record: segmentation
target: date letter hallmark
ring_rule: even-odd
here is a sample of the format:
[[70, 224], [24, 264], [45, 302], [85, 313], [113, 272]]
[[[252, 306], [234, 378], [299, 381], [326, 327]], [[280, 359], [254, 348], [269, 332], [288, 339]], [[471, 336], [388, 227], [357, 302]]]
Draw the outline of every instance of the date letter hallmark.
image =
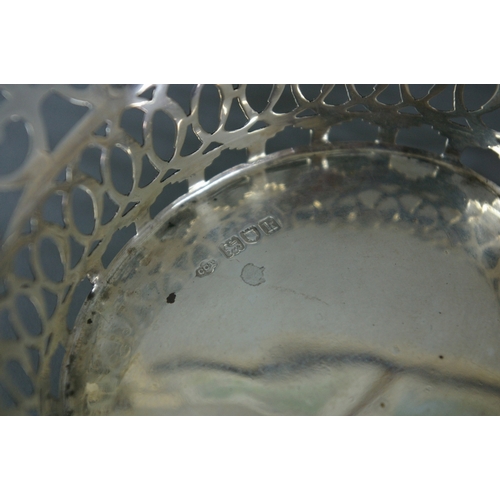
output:
[[209, 260], [205, 260], [201, 262], [199, 266], [196, 270], [196, 276], [199, 277], [203, 277], [213, 273], [215, 270], [217, 266], [217, 262], [213, 259]]
[[241, 238], [248, 244], [254, 244], [258, 242], [261, 238], [261, 235], [259, 230], [255, 225], [249, 226], [251, 227], [246, 228], [240, 232]]
[[222, 252], [227, 258], [231, 258], [241, 253], [245, 248], [245, 247], [241, 240], [236, 236], [232, 236], [223, 242], [219, 247]]
[[223, 242], [219, 247], [224, 256], [230, 259], [231, 258], [239, 254], [246, 249], [246, 245], [252, 245], [257, 243], [262, 239], [262, 235], [271, 235], [281, 229], [281, 225], [275, 217], [271, 216], [267, 216], [256, 224], [250, 225], [240, 231], [239, 232], [239, 237], [235, 235], [232, 236]]
[[269, 235], [278, 231], [281, 227], [275, 218], [271, 216], [269, 216], [259, 221], [259, 225], [262, 230], [263, 230], [265, 234]]

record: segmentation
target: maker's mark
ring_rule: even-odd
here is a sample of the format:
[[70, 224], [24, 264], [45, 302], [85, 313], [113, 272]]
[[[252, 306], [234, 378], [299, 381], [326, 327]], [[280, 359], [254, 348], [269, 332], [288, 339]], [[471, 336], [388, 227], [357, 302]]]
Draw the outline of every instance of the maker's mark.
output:
[[199, 266], [196, 270], [196, 276], [199, 277], [203, 277], [213, 273], [217, 266], [217, 262], [213, 259], [209, 259], [211, 260], [205, 260], [201, 262]]

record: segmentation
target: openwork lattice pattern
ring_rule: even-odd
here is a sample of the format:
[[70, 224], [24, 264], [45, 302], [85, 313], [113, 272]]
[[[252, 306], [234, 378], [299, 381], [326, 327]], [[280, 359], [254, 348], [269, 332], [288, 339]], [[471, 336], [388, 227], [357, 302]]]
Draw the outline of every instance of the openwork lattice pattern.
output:
[[467, 148], [480, 148], [500, 155], [499, 132], [500, 92], [496, 86], [482, 101], [465, 85], [410, 86], [406, 85], [219, 85], [173, 86], [155, 85], [127, 86], [0, 86], [0, 231], [1, 240], [0, 259], [0, 412], [5, 413], [40, 413], [42, 400], [59, 397], [58, 379], [65, 348], [80, 307], [124, 244], [142, 231], [146, 224], [180, 195], [198, 188], [223, 170], [285, 149], [302, 148], [345, 141], [357, 141], [420, 148], [456, 161]]

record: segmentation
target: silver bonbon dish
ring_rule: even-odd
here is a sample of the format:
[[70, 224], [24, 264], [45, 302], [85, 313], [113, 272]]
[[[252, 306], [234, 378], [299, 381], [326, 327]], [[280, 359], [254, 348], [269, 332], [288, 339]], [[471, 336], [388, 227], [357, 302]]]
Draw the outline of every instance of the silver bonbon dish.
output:
[[460, 85], [411, 86], [405, 85], [283, 85], [111, 86], [0, 86], [0, 121], [5, 159], [0, 174], [0, 205], [5, 228], [0, 252], [0, 411], [4, 414], [165, 415], [464, 414], [500, 414], [500, 189], [467, 166], [467, 155], [475, 151], [483, 161], [498, 162], [500, 93], [495, 86], [482, 101], [483, 92]]

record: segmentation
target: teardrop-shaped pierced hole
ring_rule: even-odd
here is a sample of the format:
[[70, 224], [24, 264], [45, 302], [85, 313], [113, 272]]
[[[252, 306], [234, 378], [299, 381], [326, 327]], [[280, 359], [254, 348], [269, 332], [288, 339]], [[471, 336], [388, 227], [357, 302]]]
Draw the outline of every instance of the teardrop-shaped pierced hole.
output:
[[440, 154], [444, 153], [446, 145], [446, 138], [442, 136], [434, 129], [428, 125], [421, 125], [423, 126], [405, 128], [398, 131], [396, 139], [396, 144], [425, 150], [433, 153]]
[[141, 109], [135, 108], [128, 108], [122, 114], [120, 122], [120, 126], [140, 145], [144, 145], [144, 139], [143, 126], [145, 117], [145, 113]]
[[280, 97], [274, 106], [272, 110], [276, 113], [284, 114], [292, 111], [296, 109], [298, 105], [291, 91], [291, 87], [288, 83], [284, 88], [284, 89]]
[[328, 135], [330, 142], [335, 142], [366, 141], [370, 142], [376, 140], [378, 136], [378, 127], [359, 118], [354, 120], [336, 125], [331, 127]]
[[24, 221], [24, 222], [20, 227], [21, 233], [22, 235], [26, 235], [31, 234], [32, 230], [32, 220], [33, 219], [29, 218]]
[[10, 174], [16, 171], [24, 163], [30, 148], [30, 138], [24, 122], [20, 120], [18, 121], [8, 121], [2, 133], [0, 133], [0, 176]]
[[430, 91], [433, 86], [432, 84], [409, 84], [408, 87], [412, 96], [416, 99], [421, 99], [428, 95]]
[[67, 167], [63, 167], [59, 172], [54, 179], [57, 184], [62, 184], [66, 182], [68, 178], [72, 178], [71, 177], [68, 172], [69, 168]]
[[47, 221], [57, 225], [63, 228], [65, 227], [63, 211], [63, 195], [60, 193], [54, 193], [47, 199], [43, 206], [42, 211], [42, 218]]
[[269, 84], [249, 84], [246, 88], [246, 97], [247, 101], [251, 108], [260, 113], [268, 106], [270, 97], [273, 89], [273, 85]]
[[54, 282], [61, 282], [64, 277], [64, 268], [58, 247], [51, 238], [45, 238], [41, 240], [39, 248], [39, 257], [42, 268], [47, 278]]
[[314, 116], [317, 116], [318, 114], [316, 111], [310, 108], [306, 108], [295, 116], [298, 118]]
[[357, 104], [347, 108], [347, 111], [350, 112], [361, 112], [365, 113], [370, 111], [368, 109], [365, 105], [361, 104]]
[[179, 172], [179, 170], [177, 169], [168, 169], [163, 176], [160, 181], [160, 183], [162, 183], [166, 180], [173, 176], [175, 174]]
[[300, 83], [299, 88], [302, 94], [307, 100], [311, 102], [315, 100], [320, 94], [323, 86], [322, 84], [301, 84]]
[[310, 144], [311, 134], [309, 130], [289, 126], [277, 134], [266, 142], [266, 154], [270, 154], [279, 151], [290, 148], [294, 148], [302, 146], [307, 146]]
[[0, 243], [5, 237], [5, 236], [9, 222], [12, 216], [20, 198], [23, 190], [15, 190], [13, 191], [7, 191], [1, 193], [2, 201], [1, 199], [0, 222]]
[[93, 233], [95, 226], [95, 220], [93, 203], [91, 198], [85, 190], [79, 187], [75, 187], [71, 193], [73, 218], [77, 228], [83, 235], [89, 235]]
[[464, 88], [464, 103], [466, 108], [470, 111], [474, 111], [479, 109], [490, 100], [497, 91], [498, 85], [494, 84], [467, 84]]
[[105, 137], [108, 135], [109, 131], [109, 125], [107, 122], [103, 122], [94, 132], [94, 135], [101, 137]]
[[429, 100], [429, 104], [436, 109], [442, 111], [450, 111], [454, 109], [454, 85], [447, 85], [447, 87], [438, 94]]
[[151, 219], [155, 217], [165, 208], [172, 203], [178, 198], [188, 192], [188, 184], [187, 180], [186, 180], [179, 183], [175, 183], [166, 185], [165, 187], [150, 207], [150, 213]]
[[168, 86], [167, 95], [179, 104], [187, 116], [189, 116], [191, 111], [191, 101], [193, 94], [196, 85], [192, 84], [172, 84]]
[[7, 309], [3, 309], [5, 310], [0, 311], [0, 340], [15, 340], [19, 338], [11, 321], [10, 322], [9, 313]]
[[80, 161], [78, 166], [79, 170], [93, 178], [98, 182], [102, 184], [101, 163], [101, 154], [102, 152], [100, 148], [90, 147], [85, 149], [81, 156]]
[[34, 391], [33, 384], [30, 378], [17, 360], [11, 360], [7, 362], [7, 372], [10, 377], [12, 381], [22, 393], [26, 396], [32, 395]]
[[63, 291], [61, 295], [61, 304], [64, 304], [69, 296], [72, 288], [73, 288], [73, 284], [71, 284], [65, 286]]
[[152, 123], [152, 135], [153, 149], [159, 158], [165, 161], [170, 161], [170, 160], [174, 154], [176, 143], [177, 133], [175, 121], [168, 115], [160, 110], [154, 113]]
[[226, 149], [213, 161], [211, 165], [206, 168], [204, 174], [206, 182], [216, 175], [234, 166], [244, 163], [248, 162], [248, 155], [246, 150], [236, 150]]
[[267, 122], [260, 120], [255, 123], [249, 128], [248, 132], [252, 132], [258, 130], [268, 127], [269, 125]]
[[231, 107], [224, 126], [225, 130], [232, 131], [237, 130], [243, 128], [247, 124], [248, 120], [241, 107], [239, 103], [238, 99], [233, 99]]
[[0, 382], [0, 408], [7, 410], [14, 408], [18, 406], [16, 401], [3, 385]]
[[149, 159], [147, 155], [144, 155], [142, 159], [142, 167], [140, 179], [138, 184], [139, 188], [143, 188], [151, 183], [159, 174], [159, 172], [154, 166]]
[[148, 100], [152, 100], [153, 99], [156, 88], [156, 86], [154, 85], [149, 87], [145, 90], [142, 93], [138, 94], [138, 96]]
[[58, 94], [53, 93], [44, 100], [41, 106], [41, 111], [44, 122], [47, 135], [49, 150], [52, 151], [67, 134], [83, 117], [89, 111], [88, 107], [75, 104], [70, 102]]
[[460, 160], [463, 165], [475, 171], [481, 175], [499, 185], [500, 185], [500, 160], [497, 154], [491, 150], [474, 147], [468, 147], [461, 153]]
[[26, 350], [27, 348], [28, 355], [30, 359], [31, 366], [35, 374], [37, 374], [39, 369], [40, 363], [40, 353], [38, 349], [31, 347], [27, 347]]
[[406, 106], [406, 107], [399, 109], [398, 112], [402, 114], [419, 115], [421, 116], [421, 113], [413, 106]]
[[202, 145], [201, 141], [194, 132], [192, 125], [189, 125], [187, 129], [185, 138], [184, 143], [181, 150], [180, 155], [184, 157], [188, 156], [194, 153], [199, 150]]
[[90, 256], [95, 251], [102, 241], [102, 239], [96, 239], [98, 240], [94, 240], [90, 245], [87, 254], [87, 256]]
[[18, 277], [34, 281], [35, 277], [32, 266], [31, 261], [31, 252], [30, 247], [26, 245], [21, 248], [17, 253], [14, 259], [14, 272]]
[[134, 223], [122, 228], [115, 232], [111, 238], [106, 249], [101, 258], [102, 263], [105, 269], [107, 268], [114, 258], [131, 238], [136, 235], [136, 227]]
[[208, 147], [204, 149], [203, 154], [206, 154], [222, 146], [222, 143], [216, 142], [212, 142], [207, 146]]
[[139, 204], [139, 202], [129, 202], [124, 209], [122, 213], [122, 217], [126, 216], [131, 210]]
[[465, 128], [471, 129], [469, 128], [471, 128], [469, 123], [466, 118], [459, 116], [457, 117], [453, 117], [449, 118], [449, 120], [450, 122], [455, 123]]
[[378, 95], [376, 99], [383, 104], [392, 105], [402, 102], [402, 98], [400, 85], [396, 84], [390, 84], [387, 88]]
[[[47, 337], [45, 344], [45, 347], [44, 354], [47, 355], [52, 344], [53, 336], [54, 336], [52, 331]], [[63, 301], [64, 303], [64, 300]]]
[[481, 116], [481, 119], [485, 125], [497, 131], [500, 131], [500, 108], [497, 109], [491, 112], [486, 113]]
[[198, 119], [201, 126], [208, 133], [213, 134], [218, 129], [220, 122], [220, 118], [221, 100], [218, 88], [214, 85], [204, 85], [201, 91], [198, 109]]
[[133, 170], [132, 161], [129, 155], [122, 149], [118, 147], [114, 147], [111, 153], [109, 160], [112, 181], [115, 188], [118, 192], [124, 195], [129, 195], [133, 187]]
[[58, 303], [58, 299], [57, 295], [50, 291], [45, 288], [42, 288], [42, 294], [44, 298], [45, 305], [47, 318], [51, 318], [55, 311]]
[[354, 86], [356, 90], [362, 97], [366, 97], [370, 95], [374, 92], [376, 84], [355, 84]]
[[53, 398], [58, 400], [60, 396], [60, 383], [62, 368], [63, 361], [66, 351], [60, 342], [51, 358], [49, 363], [50, 371], [49, 377], [50, 385], [50, 393]]
[[118, 211], [119, 205], [113, 200], [106, 191], [103, 196], [103, 207], [101, 217], [101, 225], [104, 225], [110, 222], [114, 218]]
[[84, 250], [84, 246], [82, 245], [73, 238], [71, 235], [69, 239], [70, 245], [70, 268], [73, 269], [80, 261], [83, 255]]
[[39, 315], [38, 311], [35, 306], [27, 296], [23, 295], [19, 295], [16, 299], [16, 307], [18, 312], [18, 316], [29, 334], [33, 336], [39, 336], [42, 332], [42, 322]]
[[345, 84], [336, 84], [327, 95], [324, 100], [325, 104], [332, 105], [341, 105], [346, 103], [350, 100], [347, 91]]

